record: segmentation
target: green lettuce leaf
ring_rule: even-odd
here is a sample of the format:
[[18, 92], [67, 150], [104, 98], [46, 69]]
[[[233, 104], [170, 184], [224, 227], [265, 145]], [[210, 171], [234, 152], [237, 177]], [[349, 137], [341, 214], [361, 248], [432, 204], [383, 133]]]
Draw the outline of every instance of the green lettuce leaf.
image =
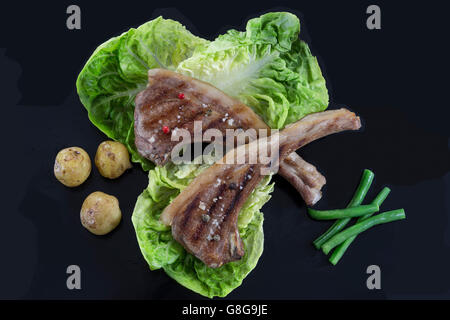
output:
[[88, 111], [91, 122], [112, 139], [120, 141], [128, 147], [133, 161], [141, 163], [144, 170], [149, 170], [149, 185], [137, 199], [132, 219], [139, 245], [143, 255], [152, 270], [161, 269], [181, 284], [207, 297], [224, 296], [241, 284], [246, 275], [255, 267], [263, 249], [263, 215], [259, 209], [269, 200], [273, 186], [270, 182], [270, 177], [266, 177], [252, 193], [239, 214], [238, 224], [240, 235], [244, 243], [245, 255], [240, 261], [232, 262], [216, 269], [209, 268], [196, 258], [186, 252], [182, 246], [173, 239], [170, 228], [159, 222], [159, 216], [164, 209], [208, 164], [202, 165], [186, 164], [178, 166], [169, 164], [161, 168], [156, 167], [138, 154], [134, 142], [133, 114], [135, 95], [147, 86], [147, 69], [161, 67], [183, 73], [208, 82], [253, 108], [272, 128], [280, 128], [303, 117], [309, 113], [324, 110], [328, 104], [328, 93], [317, 60], [311, 53], [306, 43], [299, 39], [300, 25], [297, 16], [284, 12], [276, 12], [263, 15], [248, 22], [244, 33], [232, 29], [212, 42], [194, 36], [177, 22], [159, 17], [108, 41], [98, 47], [85, 65], [77, 80], [77, 90], [81, 101]]
[[140, 162], [145, 170], [150, 169], [153, 165], [137, 153], [134, 141], [134, 132], [133, 128], [134, 116], [134, 101], [136, 94], [146, 87], [148, 78], [147, 73], [148, 69], [160, 67], [174, 70], [180, 62], [191, 56], [195, 50], [201, 50], [201, 47], [207, 45], [208, 41], [195, 36], [188, 31], [178, 22], [159, 17], [142, 25], [136, 29], [131, 29], [119, 36], [112, 38], [98, 47], [89, 59], [79, 75], [76, 84], [80, 100], [87, 110], [90, 121], [109, 137], [125, 144], [128, 148], [134, 162]]
[[166, 226], [159, 221], [159, 216], [164, 209], [200, 172], [210, 165], [209, 164], [199, 165], [191, 164], [175, 165], [170, 163], [163, 167], [156, 167], [149, 171], [149, 185], [138, 198], [132, 217], [133, 223], [140, 248], [143, 255], [152, 270], [163, 268], [166, 273], [182, 285], [206, 297], [224, 296], [240, 285], [247, 274], [255, 267], [263, 249], [263, 215], [259, 210], [269, 199], [274, 185], [270, 184], [271, 176], [266, 176], [255, 189], [249, 197], [240, 212], [238, 220], [239, 232], [244, 244], [245, 254], [241, 260], [229, 263], [216, 269], [210, 268], [194, 256], [186, 252], [182, 246], [173, 239], [170, 227]]
[[237, 98], [254, 109], [271, 128], [281, 128], [290, 123], [298, 120], [309, 113], [321, 111], [328, 107], [328, 94], [325, 82], [316, 58], [311, 53], [307, 44], [299, 39], [300, 23], [295, 15], [285, 12], [273, 12], [251, 20], [247, 23], [246, 32], [231, 30], [219, 37], [205, 48], [196, 52], [189, 58], [180, 63], [176, 71], [180, 73], [186, 74], [212, 84], [232, 96]]

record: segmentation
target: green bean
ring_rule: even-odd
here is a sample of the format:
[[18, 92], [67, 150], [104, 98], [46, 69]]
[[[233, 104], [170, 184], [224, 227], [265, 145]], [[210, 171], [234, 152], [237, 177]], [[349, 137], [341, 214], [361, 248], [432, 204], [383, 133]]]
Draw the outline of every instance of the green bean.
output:
[[369, 218], [354, 225], [340, 232], [335, 235], [322, 246], [322, 249], [325, 254], [327, 254], [334, 248], [338, 245], [342, 243], [347, 239], [353, 236], [361, 233], [376, 225], [390, 222], [407, 218], [403, 209], [398, 209], [396, 210], [388, 211]]
[[360, 183], [353, 197], [349, 203], [348, 206], [349, 207], [357, 206], [361, 204], [365, 197], [368, 191], [369, 190], [374, 178], [374, 173], [368, 169], [364, 169], [362, 177]]
[[[330, 257], [329, 261], [334, 265], [336, 265], [342, 257], [352, 242], [356, 239], [357, 235], [354, 235], [346, 240], [342, 243], [335, 249]], [[384, 201], [387, 197], [391, 190], [386, 187], [382, 189], [382, 190], [376, 197], [376, 198], [371, 202], [376, 204], [380, 207]], [[368, 214], [358, 218], [357, 223], [365, 220], [371, 216], [371, 214]]]
[[[374, 178], [374, 173], [368, 169], [364, 169], [360, 182], [354, 195], [347, 207], [351, 207], [356, 206], [361, 204], [371, 185]], [[318, 249], [320, 249], [322, 245], [334, 235], [344, 228], [348, 223], [352, 219], [348, 218], [338, 220], [324, 233], [313, 242], [314, 246]]]
[[316, 248], [316, 249], [320, 249], [326, 241], [327, 241], [334, 235], [344, 228], [348, 223], [351, 219], [352, 218], [346, 218], [342, 219], [336, 220], [330, 228], [313, 242], [313, 243]]
[[386, 187], [384, 187], [378, 194], [372, 202], [373, 203], [377, 204], [380, 207], [385, 200], [389, 194], [391, 190], [390, 188]]
[[361, 205], [353, 207], [343, 209], [325, 210], [317, 210], [308, 208], [308, 212], [311, 217], [317, 220], [325, 220], [340, 219], [347, 218], [358, 217], [376, 212], [380, 209], [376, 204], [369, 204], [367, 205]]

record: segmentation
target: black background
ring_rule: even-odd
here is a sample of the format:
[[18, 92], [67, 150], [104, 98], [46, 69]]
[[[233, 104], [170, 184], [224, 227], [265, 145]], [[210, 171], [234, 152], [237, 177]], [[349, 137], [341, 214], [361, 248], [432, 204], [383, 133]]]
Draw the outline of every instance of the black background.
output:
[[[179, 285], [160, 270], [151, 272], [140, 253], [131, 222], [131, 214], [137, 197], [147, 185], [147, 175], [137, 166], [115, 181], [106, 180], [94, 169], [90, 178], [81, 187], [70, 189], [63, 186], [53, 176], [53, 163], [57, 152], [66, 146], [81, 146], [93, 157], [98, 144], [107, 138], [89, 122], [75, 91], [75, 78], [95, 47], [109, 38], [160, 15], [178, 20], [195, 34], [211, 40], [230, 28], [243, 29], [247, 20], [267, 11], [287, 10], [298, 14], [302, 24], [301, 37], [309, 43], [314, 54], [318, 56], [330, 93], [330, 108], [345, 106], [358, 113], [364, 121], [364, 129], [357, 133], [343, 133], [312, 143], [299, 153], [316, 166], [328, 179], [319, 208], [343, 207], [349, 199], [364, 168], [371, 168], [377, 176], [368, 197], [372, 198], [385, 184], [393, 190], [383, 206], [385, 210], [403, 207], [407, 213], [407, 220], [378, 227], [360, 236], [337, 266], [331, 266], [325, 256], [313, 248], [311, 241], [328, 228], [328, 223], [311, 220], [306, 214], [304, 203], [286, 182], [277, 177], [273, 197], [264, 208], [265, 250], [257, 266], [237, 289], [226, 298], [233, 299], [351, 299], [450, 298], [449, 162], [448, 52], [445, 48], [448, 30], [446, 12], [437, 1], [414, 3], [407, 1], [274, 1], [142, 2], [128, 0], [124, 2], [101, 1], [15, 2], [0, 5], [0, 90], [2, 147], [1, 152], [2, 165], [0, 241], [0, 298], [55, 299], [143, 298], [148, 299], [197, 299], [202, 297]], [[105, 237], [95, 237], [80, 226], [79, 213], [82, 201], [89, 193], [98, 190], [118, 196], [123, 214], [123, 221], [115, 231]], [[371, 4], [379, 4], [382, 14], [382, 29], [371, 31], [366, 28], [366, 7]], [[82, 272], [82, 289], [70, 291], [66, 287], [66, 267], [72, 264], [80, 265]], [[82, 30], [66, 29], [66, 7], [78, 3], [82, 12]], [[382, 290], [368, 290], [366, 268], [372, 264], [380, 265], [382, 273]]]

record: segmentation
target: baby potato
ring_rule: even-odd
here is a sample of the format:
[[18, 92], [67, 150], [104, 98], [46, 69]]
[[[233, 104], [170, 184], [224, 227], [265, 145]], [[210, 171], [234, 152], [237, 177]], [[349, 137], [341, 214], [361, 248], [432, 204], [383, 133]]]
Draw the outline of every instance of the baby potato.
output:
[[99, 146], [96, 153], [95, 159], [95, 163], [101, 175], [104, 177], [112, 179], [118, 178], [120, 176], [128, 169], [132, 167], [129, 158], [129, 154], [127, 149], [122, 143], [113, 141], [103, 141]]
[[97, 191], [90, 194], [83, 202], [80, 214], [81, 223], [90, 232], [97, 235], [103, 235], [108, 233], [117, 227], [121, 220], [122, 214], [119, 206], [119, 202], [117, 198], [99, 191]]
[[60, 182], [66, 186], [71, 187], [75, 187], [80, 185], [87, 179], [90, 174], [91, 170], [91, 161], [88, 154], [82, 148], [76, 147], [69, 147], [71, 148], [66, 148], [60, 151], [59, 152], [56, 157], [54, 167], [54, 175]]

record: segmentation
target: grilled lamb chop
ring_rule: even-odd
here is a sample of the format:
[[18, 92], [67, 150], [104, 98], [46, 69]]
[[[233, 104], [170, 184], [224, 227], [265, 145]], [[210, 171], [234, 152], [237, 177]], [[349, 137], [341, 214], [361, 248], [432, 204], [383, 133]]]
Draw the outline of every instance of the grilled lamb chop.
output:
[[[225, 133], [226, 129], [270, 129], [264, 122], [252, 109], [227, 95], [218, 89], [204, 82], [170, 71], [162, 69], [152, 69], [148, 71], [149, 83], [146, 89], [137, 95], [135, 103], [135, 143], [138, 151], [141, 155], [159, 165], [163, 165], [169, 160], [169, 156], [178, 141], [172, 141], [168, 130], [187, 129], [191, 135], [192, 142], [201, 142], [194, 140], [194, 121], [202, 121], [202, 131], [213, 128]], [[325, 178], [319, 173], [315, 167], [302, 159], [299, 155], [294, 152], [280, 165], [280, 174], [294, 186], [308, 205], [314, 205], [321, 197], [321, 188], [326, 182]], [[166, 132], [162, 131], [163, 126], [167, 127]], [[254, 135], [251, 140], [257, 139]]]
[[[172, 236], [190, 252], [210, 267], [215, 268], [231, 261], [239, 260], [244, 254], [244, 248], [238, 232], [237, 221], [239, 212], [248, 197], [263, 177], [261, 169], [270, 167], [275, 163], [282, 161], [297, 149], [312, 141], [330, 134], [346, 130], [356, 130], [360, 128], [360, 120], [355, 114], [345, 109], [327, 111], [308, 115], [301, 120], [288, 126], [282, 131], [274, 134], [269, 137], [259, 139], [238, 147], [228, 152], [223, 159], [206, 169], [193, 180], [174, 200], [161, 214], [160, 219], [164, 224], [172, 226]], [[242, 155], [244, 150], [246, 159], [262, 150], [259, 146], [263, 145], [266, 150], [272, 150], [271, 145], [275, 143], [279, 146], [279, 152], [269, 154], [270, 161], [265, 163], [257, 162], [252, 164], [247, 161], [240, 164], [232, 163], [231, 159], [236, 159], [236, 155]]]

